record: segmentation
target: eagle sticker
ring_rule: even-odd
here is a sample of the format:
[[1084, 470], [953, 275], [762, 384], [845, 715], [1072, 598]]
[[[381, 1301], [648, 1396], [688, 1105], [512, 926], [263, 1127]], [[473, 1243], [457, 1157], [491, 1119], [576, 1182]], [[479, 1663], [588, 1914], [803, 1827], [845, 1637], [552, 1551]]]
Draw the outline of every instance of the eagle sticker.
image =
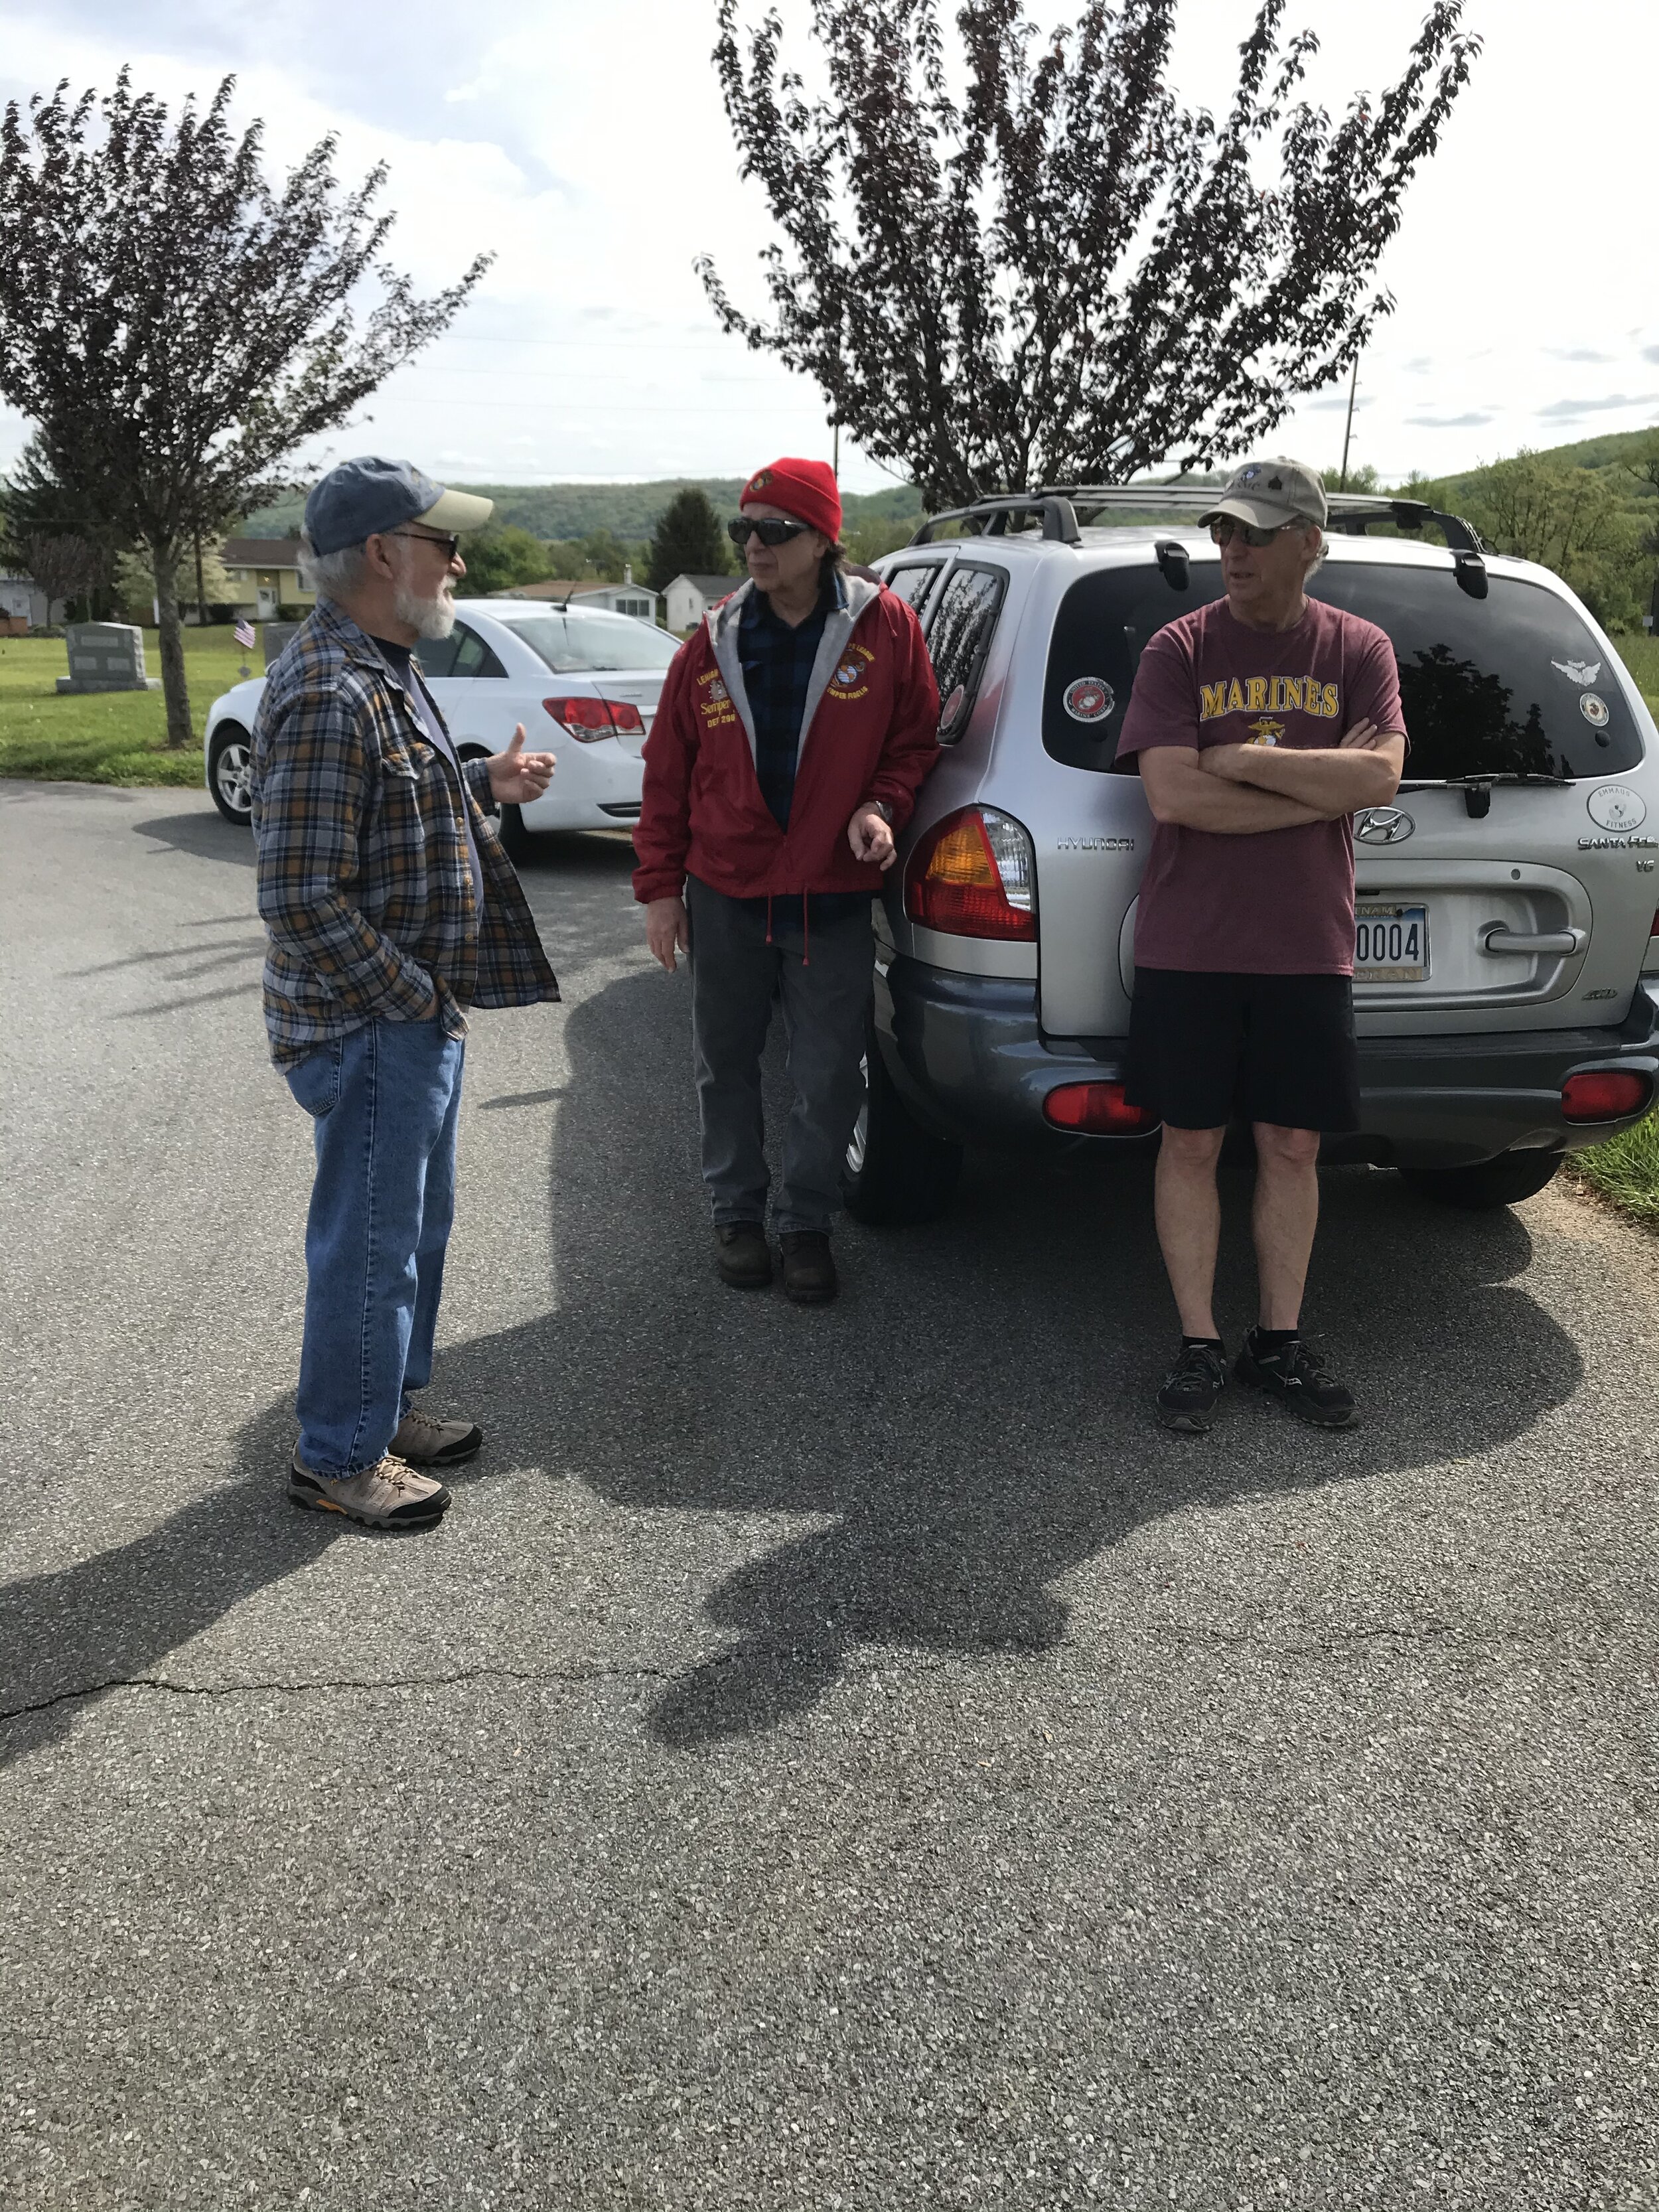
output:
[[1096, 723], [1109, 716], [1115, 706], [1115, 694], [1111, 686], [1103, 679], [1085, 677], [1076, 679], [1066, 687], [1062, 696], [1062, 702], [1066, 712], [1072, 719], [1085, 724]]
[[1564, 660], [1552, 660], [1552, 665], [1574, 683], [1584, 687], [1593, 686], [1600, 676], [1601, 663], [1574, 659]]
[[1252, 732], [1249, 743], [1255, 745], [1275, 746], [1285, 734], [1285, 726], [1282, 723], [1265, 716], [1248, 726]]

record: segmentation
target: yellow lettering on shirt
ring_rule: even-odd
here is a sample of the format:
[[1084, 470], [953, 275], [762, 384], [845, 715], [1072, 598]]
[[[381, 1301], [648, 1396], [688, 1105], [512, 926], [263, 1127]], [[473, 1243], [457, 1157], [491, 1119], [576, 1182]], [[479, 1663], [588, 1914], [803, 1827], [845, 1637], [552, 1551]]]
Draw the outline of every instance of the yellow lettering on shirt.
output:
[[1235, 678], [1231, 680], [1228, 689], [1226, 711], [1230, 714], [1248, 712], [1243, 690], [1238, 680]]
[[1267, 679], [1258, 677], [1248, 678], [1246, 710], [1258, 714], [1267, 706], [1268, 689]]
[[1325, 718], [1335, 720], [1340, 716], [1340, 701], [1338, 687], [1334, 682], [1324, 684], [1322, 713]]
[[1226, 711], [1225, 699], [1226, 689], [1224, 682], [1213, 684], [1203, 684], [1201, 690], [1200, 722], [1221, 717]]

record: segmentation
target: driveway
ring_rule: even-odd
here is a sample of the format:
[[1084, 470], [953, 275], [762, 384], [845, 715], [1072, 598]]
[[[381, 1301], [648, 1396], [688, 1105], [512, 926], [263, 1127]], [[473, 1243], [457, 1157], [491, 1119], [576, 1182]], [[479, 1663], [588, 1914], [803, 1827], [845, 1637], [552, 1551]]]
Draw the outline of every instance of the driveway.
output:
[[[439, 1533], [391, 1540], [303, 1517], [283, 1497], [301, 1310], [308, 1128], [264, 1060], [248, 841], [189, 795], [0, 784], [6, 1515], [0, 1641], [0, 2194], [8, 2212], [430, 2208], [1176, 2209], [1659, 2206], [1654, 1433], [1659, 1426], [1659, 1247], [1564, 1191], [1483, 1218], [1431, 1209], [1374, 1170], [1333, 1172], [1310, 1310], [1366, 1409], [1362, 1429], [1333, 1437], [1237, 1401], [1207, 1441], [1164, 1435], [1146, 1410], [1171, 1335], [1144, 1168], [974, 1159], [951, 1218], [925, 1231], [842, 1233], [843, 1299], [819, 1312], [717, 1285], [697, 1191], [685, 987], [647, 963], [619, 838], [562, 840], [526, 876], [566, 994], [561, 1007], [477, 1018], [468, 1057], [460, 1202], [434, 1393], [490, 1432]], [[1243, 1183], [1233, 1180], [1222, 1306], [1231, 1334], [1249, 1317]]]

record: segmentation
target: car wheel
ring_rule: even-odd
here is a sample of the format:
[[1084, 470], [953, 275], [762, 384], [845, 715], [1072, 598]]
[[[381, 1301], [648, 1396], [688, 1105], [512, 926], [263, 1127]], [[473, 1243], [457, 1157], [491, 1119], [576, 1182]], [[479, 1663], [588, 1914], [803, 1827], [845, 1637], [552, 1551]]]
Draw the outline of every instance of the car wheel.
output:
[[244, 827], [251, 826], [252, 807], [250, 782], [251, 741], [248, 732], [240, 725], [227, 721], [217, 726], [210, 744], [208, 759], [208, 785], [216, 806], [226, 820]]
[[521, 807], [516, 805], [504, 803], [500, 806], [499, 831], [503, 848], [515, 862], [528, 860], [536, 850], [538, 841], [537, 836], [525, 826]]
[[1487, 1162], [1447, 1170], [1402, 1169], [1401, 1178], [1413, 1190], [1441, 1204], [1471, 1211], [1495, 1210], [1528, 1199], [1543, 1189], [1554, 1176], [1565, 1156], [1557, 1152], [1531, 1150], [1502, 1155]]
[[954, 1194], [962, 1166], [962, 1146], [933, 1136], [913, 1119], [888, 1074], [872, 1024], [865, 1057], [866, 1095], [846, 1157], [842, 1182], [847, 1210], [858, 1220], [874, 1225], [915, 1225], [935, 1219], [946, 1210]]

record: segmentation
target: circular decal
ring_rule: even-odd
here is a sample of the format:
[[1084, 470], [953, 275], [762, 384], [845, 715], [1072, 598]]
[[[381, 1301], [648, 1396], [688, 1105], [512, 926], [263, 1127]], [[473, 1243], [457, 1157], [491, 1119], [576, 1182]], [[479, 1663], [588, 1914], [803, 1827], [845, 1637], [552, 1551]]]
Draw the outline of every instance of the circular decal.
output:
[[1645, 821], [1646, 805], [1639, 794], [1627, 787], [1614, 784], [1598, 787], [1587, 799], [1587, 809], [1593, 822], [1605, 831], [1623, 834], [1635, 830]]
[[1115, 706], [1115, 695], [1111, 686], [1102, 679], [1086, 677], [1075, 680], [1067, 686], [1063, 695], [1064, 709], [1071, 718], [1084, 723], [1095, 723], [1109, 716]]
[[945, 700], [941, 712], [939, 727], [947, 730], [951, 727], [961, 713], [965, 696], [965, 688], [959, 684], [953, 689]]
[[1587, 691], [1581, 695], [1578, 703], [1582, 715], [1591, 726], [1598, 730], [1606, 727], [1610, 719], [1609, 710], [1604, 700], [1597, 693]]

